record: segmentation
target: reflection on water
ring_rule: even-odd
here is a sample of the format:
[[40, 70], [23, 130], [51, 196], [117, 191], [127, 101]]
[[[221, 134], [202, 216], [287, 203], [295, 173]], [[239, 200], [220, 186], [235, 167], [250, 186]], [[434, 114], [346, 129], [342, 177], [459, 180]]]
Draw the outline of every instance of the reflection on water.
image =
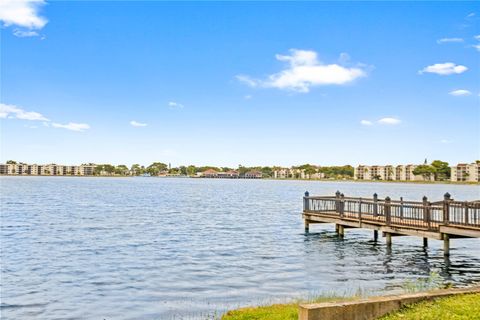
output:
[[310, 233], [304, 234], [301, 216], [302, 196], [306, 189], [312, 194], [333, 194], [337, 189], [348, 195], [367, 197], [376, 192], [381, 196], [417, 200], [426, 194], [431, 200], [440, 199], [447, 190], [458, 200], [480, 199], [478, 186], [443, 185], [425, 185], [291, 181], [264, 181], [181, 179], [124, 178], [1, 177], [0, 182], [1, 212], [1, 270], [2, 288], [1, 319], [52, 319], [56, 318], [135, 319], [203, 318], [214, 312], [245, 305], [279, 301], [318, 294], [323, 292], [342, 294], [366, 290], [373, 293], [399, 289], [405, 281], [437, 273], [447, 282], [464, 285], [480, 280], [480, 239], [453, 239], [450, 259], [444, 258], [441, 241], [429, 240], [429, 248], [424, 248], [420, 237], [394, 237], [392, 249], [386, 248], [384, 238], [374, 243], [372, 230], [348, 229], [344, 239], [337, 238], [332, 224], [311, 225]]

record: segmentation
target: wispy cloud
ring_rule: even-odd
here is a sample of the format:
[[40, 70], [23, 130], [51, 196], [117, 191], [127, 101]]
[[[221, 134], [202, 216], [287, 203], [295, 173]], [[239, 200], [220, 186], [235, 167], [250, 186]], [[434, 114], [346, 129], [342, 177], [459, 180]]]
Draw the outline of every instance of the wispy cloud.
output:
[[245, 95], [244, 98], [245, 100], [249, 100], [252, 99], [252, 95]]
[[299, 92], [309, 92], [311, 87], [326, 85], [341, 85], [350, 83], [359, 78], [367, 76], [367, 74], [363, 67], [347, 67], [337, 64], [324, 64], [319, 61], [317, 53], [314, 51], [306, 50], [290, 49], [290, 55], [284, 55], [276, 54], [276, 60], [286, 62], [287, 66], [283, 71], [269, 75], [265, 80], [251, 78], [249, 75], [237, 75], [236, 79], [251, 87], [275, 88], [289, 90]]
[[0, 0], [0, 21], [2, 21], [4, 26], [7, 27], [14, 25], [24, 29], [15, 29], [13, 34], [19, 37], [25, 37], [38, 36], [38, 33], [32, 30], [41, 30], [49, 20], [39, 15], [40, 8], [45, 4], [45, 0]]
[[428, 73], [434, 73], [440, 75], [444, 75], [459, 74], [464, 72], [468, 70], [469, 69], [465, 66], [461, 65], [456, 65], [455, 63], [449, 62], [445, 62], [447, 63], [441, 63], [430, 65], [419, 71], [419, 74]]
[[32, 37], [39, 36], [39, 33], [35, 31], [27, 30], [27, 31], [25, 30], [15, 29], [13, 33], [15, 36], [20, 37]]
[[377, 120], [376, 121], [368, 120], [365, 119], [360, 121], [360, 124], [364, 126], [372, 126], [376, 124], [383, 125], [397, 125], [401, 123], [401, 120], [397, 118], [389, 117], [385, 117]]
[[440, 143], [444, 144], [448, 144], [452, 143], [452, 141], [447, 139], [444, 139], [440, 140]]
[[26, 111], [14, 105], [11, 105], [0, 103], [0, 118], [14, 118], [23, 120], [40, 121], [49, 121], [49, 119], [48, 119], [41, 114], [37, 112], [31, 111]]
[[71, 122], [67, 124], [52, 123], [52, 127], [57, 128], [61, 128], [73, 131], [81, 132], [85, 130], [90, 129], [90, 127], [88, 124], [78, 123], [73, 123]]
[[464, 42], [464, 39], [462, 38], [444, 38], [437, 40], [438, 45], [439, 44], [452, 43], [460, 43]]
[[141, 123], [134, 120], [132, 120], [131, 122], [130, 120], [130, 125], [134, 127], [145, 127], [148, 125], [145, 123]]
[[373, 122], [369, 120], [361, 120], [360, 123], [365, 126], [372, 126], [373, 124]]
[[466, 96], [471, 95], [471, 92], [469, 90], [461, 89], [457, 89], [459, 90], [454, 90], [448, 93], [451, 95], [456, 96]]
[[[476, 44], [471, 46], [476, 49], [478, 51], [480, 51], [480, 43]], [[480, 41], [480, 35], [476, 35], [475, 37], [474, 35], [474, 39], [478, 41]]]
[[184, 107], [184, 105], [180, 103], [172, 101], [170, 101], [169, 103], [168, 101], [168, 106], [172, 109], [183, 109]]
[[382, 118], [377, 121], [379, 124], [388, 125], [397, 125], [401, 123], [401, 120], [397, 118], [389, 117], [384, 117], [386, 118]]

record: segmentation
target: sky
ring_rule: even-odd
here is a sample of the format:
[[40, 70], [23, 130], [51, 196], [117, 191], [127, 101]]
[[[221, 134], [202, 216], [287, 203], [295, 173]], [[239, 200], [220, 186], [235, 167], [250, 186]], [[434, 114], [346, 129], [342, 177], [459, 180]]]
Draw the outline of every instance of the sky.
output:
[[49, 1], [0, 0], [0, 7], [0, 104], [0, 162], [12, 159], [29, 163], [79, 164], [83, 163], [148, 164], [157, 161], [177, 165], [256, 166], [277, 165], [416, 164], [439, 159], [455, 164], [480, 159], [480, 2], [271, 2]]

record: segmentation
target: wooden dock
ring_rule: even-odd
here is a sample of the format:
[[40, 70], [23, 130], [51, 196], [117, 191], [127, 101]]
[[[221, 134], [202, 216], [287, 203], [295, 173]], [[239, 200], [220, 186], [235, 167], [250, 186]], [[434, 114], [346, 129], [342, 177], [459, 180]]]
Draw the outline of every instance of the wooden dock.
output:
[[372, 198], [362, 198], [346, 197], [337, 190], [335, 196], [311, 196], [306, 191], [304, 198], [303, 218], [305, 223], [305, 231], [309, 232], [309, 225], [316, 223], [335, 223], [338, 236], [343, 237], [347, 228], [366, 228], [374, 231], [374, 239], [378, 241], [378, 231], [382, 232], [388, 246], [392, 246], [392, 236], [415, 236], [422, 237], [424, 246], [428, 246], [428, 238], [444, 241], [444, 254], [448, 256], [450, 252], [450, 239], [457, 238], [480, 238], [480, 200], [472, 201], [455, 201], [447, 192], [442, 201], [430, 202], [425, 196], [421, 202], [398, 200], [393, 200], [389, 197], [380, 200], [375, 193]]

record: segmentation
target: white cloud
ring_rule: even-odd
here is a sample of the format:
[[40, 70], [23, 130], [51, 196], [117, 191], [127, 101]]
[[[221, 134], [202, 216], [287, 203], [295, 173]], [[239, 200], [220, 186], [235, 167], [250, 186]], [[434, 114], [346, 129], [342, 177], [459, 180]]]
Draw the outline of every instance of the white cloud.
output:
[[168, 102], [168, 106], [172, 109], [183, 109], [184, 107], [184, 105], [173, 101], [169, 101], [171, 102]]
[[249, 100], [252, 99], [252, 95], [245, 95], [244, 98], [245, 100]]
[[0, 21], [2, 21], [4, 26], [7, 27], [14, 25], [26, 29], [25, 30], [16, 29], [13, 34], [20, 37], [31, 36], [37, 36], [38, 34], [32, 30], [38, 30], [43, 28], [46, 24], [48, 22], [46, 18], [40, 16], [39, 13], [40, 8], [45, 4], [45, 0], [0, 0]]
[[34, 31], [28, 31], [17, 29], [15, 29], [13, 33], [15, 36], [20, 37], [32, 37], [39, 36], [38, 32]]
[[468, 18], [466, 19], [471, 18], [475, 16], [475, 13], [473, 12], [471, 13], [470, 13], [464, 18]]
[[471, 95], [471, 92], [469, 90], [461, 89], [457, 89], [459, 90], [454, 90], [448, 93], [451, 95], [456, 96], [466, 96]]
[[239, 75], [235, 76], [238, 81], [242, 82], [251, 87], [255, 87], [259, 84], [259, 80], [254, 80], [249, 77], [250, 76], [244, 75]]
[[386, 118], [379, 119], [378, 122], [379, 124], [390, 125], [396, 125], [401, 123], [401, 120], [396, 118], [388, 117], [384, 117]]
[[77, 123], [73, 123], [71, 122], [67, 124], [52, 123], [52, 127], [59, 128], [61, 128], [73, 131], [81, 132], [85, 130], [90, 129], [90, 126], [87, 124]]
[[0, 104], [0, 118], [14, 118], [23, 120], [40, 121], [49, 121], [49, 119], [48, 119], [41, 114], [37, 112], [29, 111], [25, 111], [22, 109], [14, 105], [9, 105], [1, 103]]
[[[252, 87], [258, 87], [284, 89], [300, 92], [309, 92], [310, 87], [324, 85], [341, 85], [349, 83], [361, 77], [366, 76], [366, 71], [359, 67], [347, 67], [336, 64], [323, 64], [318, 61], [317, 53], [315, 51], [291, 49], [289, 55], [283, 55], [277, 54], [275, 59], [287, 63], [287, 68], [277, 73], [271, 74], [264, 80], [254, 79], [246, 75], [237, 75], [236, 79]], [[343, 59], [344, 60], [346, 54], [342, 54]]]
[[365, 126], [369, 126], [373, 125], [373, 122], [368, 120], [361, 120], [360, 123]]
[[480, 44], [476, 45], [473, 45], [474, 48], [478, 51], [480, 51]]
[[464, 42], [464, 39], [460, 38], [444, 38], [437, 40], [438, 45], [439, 44], [450, 43], [459, 43]]
[[449, 62], [445, 62], [447, 63], [440, 63], [432, 65], [426, 67], [420, 71], [419, 72], [420, 74], [427, 73], [433, 73], [441, 75], [459, 74], [464, 72], [468, 70], [468, 68], [462, 65], [456, 65], [455, 63]]
[[131, 122], [130, 120], [130, 125], [136, 127], [146, 127], [147, 125], [146, 123], [142, 123], [132, 120]]
[[448, 144], [452, 143], [452, 141], [447, 139], [444, 139], [440, 140], [440, 143], [444, 144]]
[[480, 35], [476, 35], [476, 36], [473, 37], [478, 41], [480, 41]]

